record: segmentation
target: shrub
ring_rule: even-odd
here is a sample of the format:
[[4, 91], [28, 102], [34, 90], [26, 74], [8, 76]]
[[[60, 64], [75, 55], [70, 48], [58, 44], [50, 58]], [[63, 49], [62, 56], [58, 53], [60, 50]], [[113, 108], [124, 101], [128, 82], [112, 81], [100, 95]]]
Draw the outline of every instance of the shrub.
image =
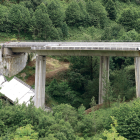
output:
[[44, 137], [46, 132], [48, 129], [48, 127], [54, 123], [55, 123], [54, 117], [50, 114], [46, 115], [48, 113], [42, 110], [43, 109], [38, 109], [34, 107], [33, 103], [31, 103], [27, 108], [25, 104], [19, 105], [12, 105], [14, 106], [7, 105], [1, 109], [0, 110], [0, 136], [6, 135], [8, 131], [8, 133], [13, 133], [18, 128], [24, 126], [28, 124], [30, 124], [34, 127], [33, 129], [38, 132], [39, 136], [40, 137]]
[[75, 108], [70, 105], [66, 104], [61, 104], [55, 107], [53, 107], [53, 114], [58, 122], [59, 121], [62, 119], [64, 119], [64, 120], [69, 122], [73, 127], [76, 125], [77, 121], [77, 113], [75, 109]]
[[82, 133], [82, 135], [88, 137], [86, 136], [90, 136], [93, 135], [95, 126], [94, 123], [95, 120], [93, 119], [93, 115], [89, 113], [88, 115], [84, 115], [82, 119], [81, 120], [77, 122], [77, 124], [75, 128], [78, 133]]
[[54, 134], [54, 137], [58, 138], [56, 139], [69, 140], [75, 140], [76, 138], [74, 134], [74, 131], [71, 126], [69, 122], [65, 121], [62, 119], [56, 124], [54, 124], [50, 126], [48, 131], [46, 132], [46, 136], [49, 136], [49, 134]]
[[18, 128], [15, 133], [14, 140], [19, 140], [19, 139], [23, 140], [28, 139], [32, 139], [37, 140], [38, 138], [38, 133], [35, 133], [34, 130], [33, 130], [31, 125], [29, 124], [24, 127]]
[[[130, 104], [125, 104], [127, 103], [122, 104], [119, 108], [114, 108], [112, 111], [111, 116], [114, 116], [118, 123], [118, 126], [116, 128], [118, 132], [121, 136], [123, 136], [128, 139], [132, 140], [136, 139], [140, 139], [140, 132], [137, 130], [139, 130], [140, 120], [139, 115], [140, 117], [140, 109], [139, 111], [140, 105], [140, 99], [138, 99], [134, 101]], [[109, 129], [109, 124], [111, 124], [111, 118], [108, 118], [108, 119], [105, 124], [105, 128]]]
[[111, 117], [115, 126], [114, 127], [112, 123], [111, 125], [111, 129], [109, 130], [110, 131], [106, 130], [101, 134], [106, 138], [101, 139], [103, 138], [98, 139], [100, 140], [104, 140], [102, 139], [108, 140], [114, 139], [115, 140], [128, 140], [122, 136], [119, 135], [119, 133], [117, 133], [116, 129], [117, 125], [118, 127], [117, 122], [114, 118], [115, 117]]

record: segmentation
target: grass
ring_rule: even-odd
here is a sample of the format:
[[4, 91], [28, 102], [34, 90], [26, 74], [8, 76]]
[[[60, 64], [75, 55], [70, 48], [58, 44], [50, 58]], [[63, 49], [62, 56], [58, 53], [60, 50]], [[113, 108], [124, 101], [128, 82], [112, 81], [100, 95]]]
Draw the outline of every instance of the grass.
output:
[[3, 43], [9, 41], [13, 38], [11, 35], [12, 34], [4, 33], [0, 32], [0, 43]]
[[29, 40], [33, 40], [30, 34], [25, 33], [21, 33], [21, 34], [19, 37], [18, 34], [19, 33], [15, 32], [10, 33], [0, 32], [0, 43], [2, 43], [10, 41], [22, 41]]

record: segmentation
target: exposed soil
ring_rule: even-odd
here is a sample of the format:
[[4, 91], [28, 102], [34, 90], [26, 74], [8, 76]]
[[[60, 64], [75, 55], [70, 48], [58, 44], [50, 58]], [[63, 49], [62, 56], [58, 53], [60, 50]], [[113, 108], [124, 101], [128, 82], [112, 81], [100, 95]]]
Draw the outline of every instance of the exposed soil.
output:
[[[60, 72], [66, 71], [69, 67], [69, 63], [67, 62], [59, 62], [58, 60], [48, 57], [46, 59], [46, 79], [48, 79], [52, 78], [58, 74]], [[26, 81], [26, 83], [30, 85], [30, 86], [35, 84], [35, 74], [31, 75], [33, 76], [29, 76], [29, 77]], [[33, 66], [35, 66], [36, 61], [34, 60], [30, 62], [29, 63], [28, 65], [32, 67]]]
[[[94, 107], [94, 112], [95, 111], [101, 109], [103, 106], [103, 104], [99, 104], [95, 106]], [[90, 109], [85, 110], [86, 114], [90, 114], [88, 113], [92, 112], [92, 110], [93, 108], [88, 108]]]
[[30, 84], [30, 86], [35, 84], [35, 74], [31, 76], [26, 80], [26, 82], [29, 86]]

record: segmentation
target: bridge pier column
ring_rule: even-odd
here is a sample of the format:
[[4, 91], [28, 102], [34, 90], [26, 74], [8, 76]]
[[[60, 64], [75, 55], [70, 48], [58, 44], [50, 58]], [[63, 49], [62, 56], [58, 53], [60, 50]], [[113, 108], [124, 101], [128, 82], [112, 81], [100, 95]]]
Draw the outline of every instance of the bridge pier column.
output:
[[46, 56], [36, 56], [36, 64], [35, 79], [35, 107], [40, 108], [38, 107], [44, 108], [45, 106], [45, 86], [46, 70]]
[[106, 80], [103, 78], [108, 78], [109, 81], [109, 56], [101, 56], [100, 59], [100, 63], [99, 78], [99, 100], [98, 104], [104, 103], [103, 102], [103, 97], [105, 94], [104, 88], [105, 84], [104, 80]]
[[140, 57], [135, 57], [135, 74], [136, 88], [136, 97], [140, 97]]

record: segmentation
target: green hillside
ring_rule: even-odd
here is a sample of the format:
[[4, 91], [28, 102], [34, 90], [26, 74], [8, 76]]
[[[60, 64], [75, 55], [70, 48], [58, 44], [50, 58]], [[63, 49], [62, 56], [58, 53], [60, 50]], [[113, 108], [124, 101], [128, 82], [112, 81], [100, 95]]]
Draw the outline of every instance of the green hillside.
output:
[[[139, 115], [140, 99], [134, 99], [136, 95], [134, 57], [110, 57], [110, 79], [105, 87], [107, 92], [104, 98], [104, 103], [98, 106], [99, 82], [99, 70], [100, 58], [93, 56], [70, 56], [72, 57], [64, 56], [57, 57], [48, 56], [47, 60], [51, 60], [48, 65], [48, 71], [50, 76], [51, 70], [56, 70], [55, 72], [56, 76], [46, 81], [45, 93], [46, 95], [46, 104], [52, 107], [53, 112], [47, 112], [34, 107], [32, 102], [27, 108], [25, 104], [19, 105], [11, 105], [0, 98], [0, 140], [25, 140], [29, 139], [40, 140], [119, 140], [135, 140], [140, 139], [139, 129], [140, 127], [140, 113]], [[140, 41], [140, 0], [0, 0], [0, 42], [15, 41], [96, 41], [126, 41], [135, 42]], [[35, 74], [35, 61], [32, 65], [30, 61], [23, 71], [16, 76], [18, 77], [26, 82], [29, 78], [33, 79]], [[66, 71], [56, 74], [58, 66], [68, 61]], [[33, 88], [34, 86], [34, 82], [28, 81]], [[90, 108], [90, 113], [86, 114], [86, 109]], [[20, 76], [24, 73], [25, 77]], [[55, 59], [58, 59], [57, 64]]]

